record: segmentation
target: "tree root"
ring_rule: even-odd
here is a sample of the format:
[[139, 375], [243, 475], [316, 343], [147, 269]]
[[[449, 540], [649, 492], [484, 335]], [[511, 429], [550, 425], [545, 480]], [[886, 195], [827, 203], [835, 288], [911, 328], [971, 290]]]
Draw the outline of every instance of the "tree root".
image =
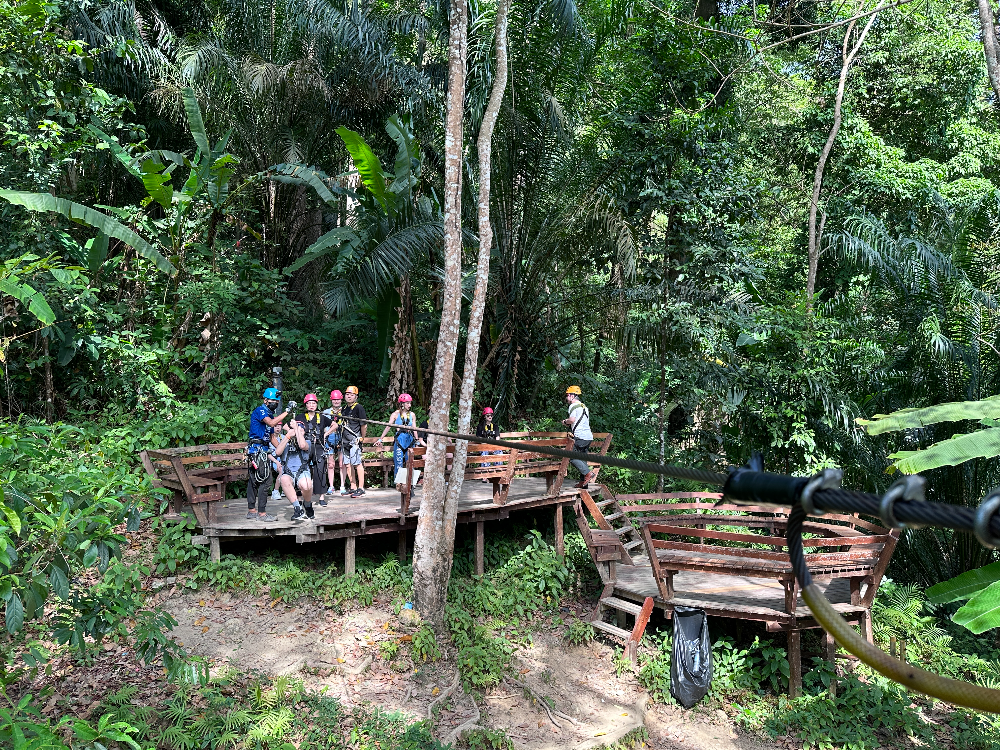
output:
[[562, 726], [555, 720], [554, 715], [571, 722], [579, 727], [582, 723], [569, 715], [550, 707], [544, 696], [534, 690], [525, 683], [508, 676], [504, 676], [507, 681], [521, 688], [532, 696], [545, 710], [548, 715], [550, 720], [558, 729]]
[[369, 654], [357, 665], [353, 667], [348, 667], [345, 665], [341, 665], [340, 668], [343, 673], [351, 675], [358, 675], [366, 671], [371, 665], [373, 661], [373, 657]]
[[442, 702], [446, 699], [456, 690], [460, 683], [460, 672], [456, 672], [455, 681], [435, 699], [430, 704], [427, 709], [427, 719], [433, 719], [433, 708], [438, 704]]
[[461, 737], [463, 732], [469, 731], [482, 728], [477, 724], [481, 717], [481, 712], [474, 698], [470, 695], [469, 697], [472, 702], [474, 709], [474, 716], [462, 723], [452, 731], [444, 742], [445, 745], [454, 745]]

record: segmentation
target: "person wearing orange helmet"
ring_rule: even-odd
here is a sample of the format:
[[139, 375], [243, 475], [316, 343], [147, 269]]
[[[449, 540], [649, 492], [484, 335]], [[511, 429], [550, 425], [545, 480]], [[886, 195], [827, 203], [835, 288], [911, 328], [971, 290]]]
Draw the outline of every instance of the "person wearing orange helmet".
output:
[[[593, 440], [593, 434], [590, 427], [590, 420], [589, 410], [581, 400], [582, 392], [581, 388], [575, 384], [567, 388], [566, 395], [569, 417], [561, 422], [570, 428], [569, 430], [574, 440], [573, 450], [579, 452], [586, 453]], [[581, 475], [581, 480], [575, 486], [582, 489], [587, 487], [594, 477], [594, 473], [586, 462], [581, 459], [573, 459], [571, 463]]]
[[359, 389], [352, 385], [346, 389], [345, 397], [346, 405], [342, 411], [342, 434], [344, 463], [348, 471], [348, 475], [352, 486], [351, 497], [359, 497], [366, 494], [364, 488], [365, 477], [361, 443], [361, 439], [367, 436], [367, 423], [360, 420], [367, 420], [367, 415], [363, 406], [358, 403]]
[[[404, 427], [417, 428], [416, 416], [412, 410], [412, 396], [406, 392], [399, 396], [398, 401], [399, 406], [389, 418], [388, 423], [402, 427], [397, 429], [393, 444], [394, 477], [398, 474], [399, 470], [405, 466], [409, 457], [410, 450], [415, 444], [424, 445], [423, 440], [416, 436], [415, 430], [400, 429]], [[390, 428], [387, 425], [375, 444], [381, 446]]]

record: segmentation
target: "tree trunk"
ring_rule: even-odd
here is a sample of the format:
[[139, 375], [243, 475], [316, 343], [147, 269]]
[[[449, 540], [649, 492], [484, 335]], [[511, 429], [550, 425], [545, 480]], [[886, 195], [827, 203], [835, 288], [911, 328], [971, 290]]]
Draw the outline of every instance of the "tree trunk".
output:
[[390, 367], [388, 388], [386, 394], [386, 403], [390, 413], [395, 408], [396, 400], [400, 394], [414, 389], [415, 382], [414, 367], [414, 351], [411, 339], [412, 309], [409, 275], [402, 279], [397, 291], [400, 299], [400, 305], [398, 309], [398, 317], [393, 334], [393, 342], [390, 354]]
[[43, 334], [42, 339], [44, 366], [45, 396], [45, 414], [46, 422], [51, 424], [54, 420], [55, 413], [54, 408], [54, 386], [52, 364], [49, 349], [49, 342], [48, 337]]
[[[486, 305], [493, 235], [490, 218], [491, 172], [492, 138], [507, 83], [507, 40], [509, 0], [498, 0], [495, 23], [496, 59], [496, 73], [477, 141], [479, 169], [478, 230], [480, 244], [477, 262], [476, 284], [470, 310], [464, 369], [459, 396], [458, 433], [471, 434], [472, 407], [477, 376], [482, 327]], [[462, 488], [467, 458], [468, 442], [459, 442], [456, 447], [452, 474], [448, 489], [445, 507], [446, 549], [451, 561], [459, 499]]]
[[843, 63], [835, 100], [834, 113], [834, 122], [822, 151], [816, 167], [809, 214], [808, 237], [807, 309], [812, 311], [820, 250], [817, 229], [817, 216], [820, 195], [825, 167], [842, 123], [842, 107], [848, 73], [855, 57], [860, 50], [867, 35], [880, 13], [874, 13], [868, 20], [855, 44], [851, 47], [850, 40], [855, 27], [855, 21], [848, 25], [843, 44]]
[[[449, 9], [449, 60], [445, 131], [444, 190], [444, 279], [440, 330], [438, 339], [428, 427], [444, 432], [449, 426], [452, 383], [460, 323], [462, 234], [461, 229], [461, 186], [464, 138], [463, 124], [467, 49], [468, 6], [466, 0], [452, 0]], [[454, 525], [449, 536], [445, 512], [446, 488], [446, 440], [429, 434], [426, 454], [424, 492], [415, 538], [413, 562], [413, 582], [416, 608], [439, 634], [444, 634], [444, 610], [453, 554], [449, 537], [453, 539]]]
[[978, 11], [982, 33], [984, 51], [988, 75], [996, 98], [995, 106], [1000, 107], [1000, 50], [998, 44], [994, 17], [989, 0], [978, 0]]
[[[664, 466], [665, 460], [666, 427], [665, 422], [666, 417], [665, 410], [665, 366], [662, 359], [663, 355], [661, 351], [660, 358], [660, 379], [658, 420], [659, 432], [659, 464]], [[657, 492], [662, 493], [664, 489], [664, 482], [662, 473], [657, 480]]]

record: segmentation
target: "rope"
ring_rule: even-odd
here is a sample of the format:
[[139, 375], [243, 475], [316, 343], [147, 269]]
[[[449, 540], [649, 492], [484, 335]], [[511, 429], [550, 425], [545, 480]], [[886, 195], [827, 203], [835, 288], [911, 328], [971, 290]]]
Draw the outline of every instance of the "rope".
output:
[[417, 433], [423, 433], [465, 441], [517, 450], [543, 454], [561, 458], [577, 459], [587, 462], [670, 476], [675, 478], [723, 486], [727, 480], [726, 474], [675, 465], [665, 465], [641, 461], [561, 449], [550, 446], [534, 446], [530, 441], [516, 442], [478, 437], [474, 435], [447, 432], [418, 427], [410, 427], [366, 419], [357, 419], [353, 421], [391, 427]]
[[953, 704], [987, 712], [1000, 713], [1000, 690], [989, 689], [966, 682], [942, 677], [895, 658], [864, 640], [834, 608], [811, 578], [804, 555], [801, 533], [806, 514], [801, 505], [796, 504], [788, 519], [787, 538], [790, 558], [796, 578], [802, 590], [802, 597], [815, 619], [844, 648], [880, 674], [908, 688]]

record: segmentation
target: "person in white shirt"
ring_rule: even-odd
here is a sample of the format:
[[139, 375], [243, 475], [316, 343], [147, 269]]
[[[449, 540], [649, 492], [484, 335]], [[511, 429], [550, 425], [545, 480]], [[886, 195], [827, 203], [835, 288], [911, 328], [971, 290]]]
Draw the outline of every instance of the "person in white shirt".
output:
[[[566, 395], [569, 416], [562, 423], [568, 426], [574, 440], [574, 451], [586, 453], [593, 440], [593, 434], [590, 427], [590, 419], [589, 410], [581, 400], [582, 392], [581, 388], [575, 384], [567, 388]], [[594, 471], [590, 470], [588, 463], [580, 459], [573, 459], [571, 463], [581, 476], [581, 480], [575, 486], [584, 490], [594, 478]]]

